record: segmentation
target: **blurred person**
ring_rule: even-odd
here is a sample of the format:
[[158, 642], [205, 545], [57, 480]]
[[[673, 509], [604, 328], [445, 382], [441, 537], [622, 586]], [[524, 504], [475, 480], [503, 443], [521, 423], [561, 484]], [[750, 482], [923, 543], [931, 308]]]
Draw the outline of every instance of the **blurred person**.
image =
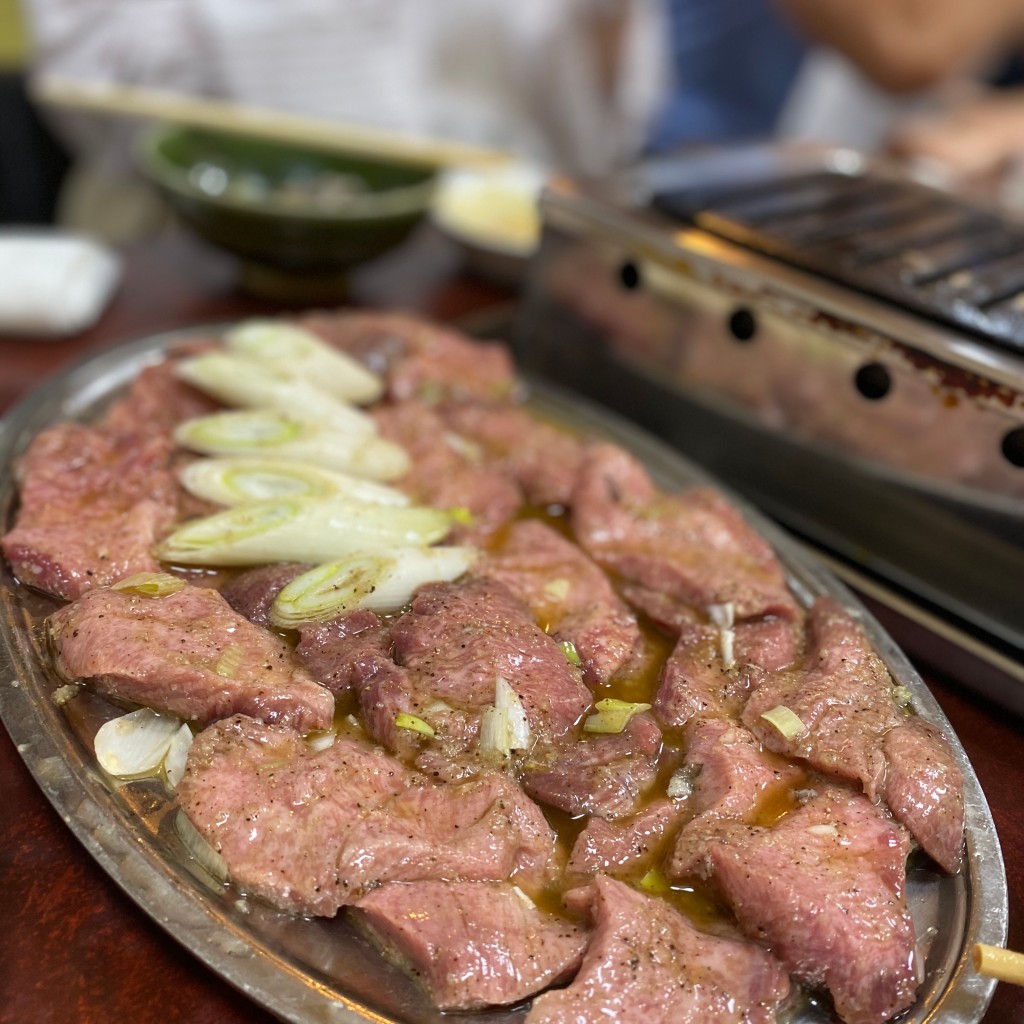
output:
[[[34, 72], [93, 81], [108, 81], [214, 97], [252, 106], [336, 119], [410, 134], [469, 142], [510, 151], [533, 163], [583, 176], [600, 175], [632, 158], [642, 147], [665, 80], [661, 0], [429, 0], [88, 0], [24, 0], [34, 48]], [[104, 210], [102, 228], [110, 236], [137, 230], [145, 211], [132, 208], [148, 196], [126, 189], [132, 177], [129, 137], [133, 127], [115, 119], [80, 115], [58, 119], [79, 163], [64, 209], [66, 222]]]
[[652, 127], [649, 146], [655, 153], [690, 145], [703, 145], [769, 138], [777, 132], [779, 121], [809, 48], [809, 42], [783, 16], [772, 0], [666, 0], [666, 35], [672, 78]]
[[979, 0], [969, 5], [959, 0], [868, 0], [854, 5], [847, 0], [666, 0], [674, 81], [665, 104], [655, 122], [650, 145], [657, 152], [685, 145], [772, 139], [808, 139], [853, 146], [866, 151], [888, 150], [913, 161], [916, 167], [939, 165], [954, 177], [984, 174], [1017, 151], [1024, 128], [1024, 114], [1006, 92], [989, 93], [981, 87], [995, 61], [1024, 34], [1024, 0]]
[[[1024, 48], [1024, 0], [974, 0], [969, 5], [957, 0], [863, 0], [854, 6], [845, 0], [776, 0], [796, 29], [843, 57], [862, 74], [877, 98], [924, 97], [924, 102], [893, 106], [898, 116], [891, 115], [878, 125], [877, 147], [905, 161], [914, 172], [936, 184], [975, 193], [1019, 207], [1024, 207], [1024, 74], [1019, 54]], [[843, 116], [835, 109], [820, 121]]]

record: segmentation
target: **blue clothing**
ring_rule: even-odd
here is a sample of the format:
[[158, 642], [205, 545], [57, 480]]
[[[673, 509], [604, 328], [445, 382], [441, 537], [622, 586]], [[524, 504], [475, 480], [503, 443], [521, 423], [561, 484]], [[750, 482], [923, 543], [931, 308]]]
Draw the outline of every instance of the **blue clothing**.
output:
[[704, 142], [717, 143], [770, 137], [808, 47], [777, 14], [770, 0], [668, 0], [674, 87], [654, 125], [649, 148], [657, 153], [683, 145]]

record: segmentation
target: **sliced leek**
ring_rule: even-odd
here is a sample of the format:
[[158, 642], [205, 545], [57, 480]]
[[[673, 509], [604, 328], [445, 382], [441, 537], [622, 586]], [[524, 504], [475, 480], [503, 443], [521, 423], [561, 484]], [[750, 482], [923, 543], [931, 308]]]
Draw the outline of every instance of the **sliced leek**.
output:
[[270, 320], [249, 320], [228, 331], [223, 339], [231, 350], [259, 361], [283, 375], [303, 378], [315, 382], [318, 387], [343, 400], [360, 404], [370, 404], [382, 396], [384, 388], [382, 379], [349, 355], [329, 345], [316, 335], [298, 326]]
[[174, 820], [175, 831], [187, 851], [199, 865], [213, 878], [219, 882], [227, 881], [229, 874], [226, 860], [199, 832], [188, 818], [183, 810], [179, 809]]
[[424, 507], [379, 506], [333, 498], [306, 498], [261, 502], [242, 505], [190, 522], [168, 536], [155, 549], [156, 557], [170, 564], [233, 566], [262, 564], [280, 561], [326, 563], [360, 551], [427, 546], [443, 539], [451, 527], [451, 517], [445, 511]]
[[356, 439], [340, 434], [326, 425], [315, 423], [275, 410], [233, 410], [188, 420], [175, 430], [175, 440], [184, 447], [207, 455], [262, 457], [307, 463], [376, 480], [394, 480], [407, 472], [410, 466], [409, 456], [400, 446], [379, 437]]
[[217, 504], [234, 505], [281, 498], [342, 496], [359, 501], [385, 505], [409, 505], [410, 499], [402, 491], [375, 481], [305, 463], [266, 459], [221, 457], [209, 457], [189, 463], [179, 473], [181, 484], [193, 495]]
[[304, 623], [326, 620], [357, 608], [365, 608], [378, 612], [392, 612], [410, 603], [417, 588], [428, 582], [454, 580], [467, 571], [478, 558], [477, 548], [454, 547], [409, 547], [375, 551], [361, 551], [331, 562], [317, 566], [293, 579], [278, 594], [269, 613], [270, 621], [280, 628], [292, 628]]
[[373, 436], [376, 432], [376, 423], [368, 414], [322, 390], [309, 381], [281, 376], [272, 369], [244, 356], [226, 352], [210, 352], [179, 362], [176, 367], [176, 376], [227, 405], [245, 408], [276, 409], [295, 417], [325, 424], [337, 431], [356, 438]]
[[182, 723], [181, 727], [173, 736], [164, 759], [163, 768], [171, 789], [176, 788], [184, 774], [187, 758], [193, 739], [193, 735], [187, 723]]
[[181, 720], [171, 715], [162, 715], [148, 708], [140, 709], [106, 722], [100, 727], [94, 738], [94, 750], [100, 767], [109, 774], [121, 778], [134, 778], [155, 774], [160, 769], [175, 737], [182, 725]]

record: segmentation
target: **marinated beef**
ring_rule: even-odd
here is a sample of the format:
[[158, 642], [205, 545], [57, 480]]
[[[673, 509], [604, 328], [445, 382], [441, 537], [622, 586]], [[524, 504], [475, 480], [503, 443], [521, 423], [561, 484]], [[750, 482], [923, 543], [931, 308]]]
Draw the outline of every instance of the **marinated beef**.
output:
[[763, 810], [765, 802], [807, 779], [807, 773], [783, 758], [764, 750], [749, 731], [737, 723], [721, 719], [708, 719], [695, 722], [687, 729], [685, 764], [695, 775], [690, 806], [696, 814], [749, 819]]
[[659, 598], [659, 607], [666, 601], [678, 606], [685, 617], [695, 612], [705, 614], [712, 605], [731, 605], [737, 621], [769, 615], [797, 620], [798, 608], [788, 589], [783, 569], [769, 544], [746, 523], [735, 507], [713, 488], [696, 488], [679, 495], [660, 494], [642, 465], [625, 450], [605, 443], [591, 448], [584, 459], [572, 499], [572, 524], [577, 541], [603, 569]]
[[239, 716], [212, 724], [195, 738], [178, 792], [180, 804], [198, 831], [226, 860], [232, 879], [243, 889], [286, 909], [328, 917], [385, 882], [435, 880], [514, 881], [527, 892], [542, 889], [552, 877], [555, 837], [538, 807], [503, 773], [488, 773], [462, 785], [435, 785], [365, 739], [341, 736], [328, 748], [316, 751], [295, 731]]
[[607, 735], [584, 734], [556, 756], [552, 763], [543, 767], [526, 766], [523, 781], [524, 788], [534, 799], [574, 815], [588, 814], [611, 819], [620, 818], [635, 812], [656, 781], [662, 733], [650, 714], [640, 714], [633, 717], [620, 733]]
[[[343, 906], [445, 1011], [511, 1005], [576, 976], [568, 987], [537, 996], [527, 1022], [615, 1020], [769, 1024], [788, 996], [787, 970], [808, 986], [827, 988], [846, 1024], [879, 1024], [913, 1003], [918, 982], [913, 929], [903, 896], [909, 835], [886, 815], [883, 802], [943, 869], [959, 867], [964, 827], [963, 780], [949, 745], [936, 729], [896, 705], [889, 676], [858, 623], [827, 598], [803, 612], [774, 553], [722, 494], [710, 488], [664, 494], [634, 457], [614, 445], [581, 441], [518, 406], [512, 364], [505, 350], [403, 315], [346, 312], [307, 316], [298, 321], [385, 375], [388, 395], [373, 411], [384, 434], [409, 449], [414, 466], [400, 485], [418, 502], [466, 510], [457, 539], [488, 546], [486, 556], [463, 581], [423, 586], [405, 611], [382, 616], [363, 610], [302, 628], [295, 648], [263, 627], [275, 595], [303, 567], [278, 564], [238, 575], [217, 592], [193, 586], [157, 599], [97, 586], [156, 566], [151, 544], [192, 508], [176, 483], [169, 431], [214, 404], [176, 379], [170, 362], [146, 369], [96, 429], [66, 425], [41, 434], [24, 458], [21, 514], [2, 547], [24, 582], [74, 601], [49, 620], [59, 670], [107, 694], [210, 723], [195, 739], [177, 798], [193, 824], [223, 857], [236, 885], [286, 911], [333, 917]], [[510, 685], [528, 717], [529, 740], [504, 760], [481, 743], [482, 723], [492, 712], [500, 679]], [[647, 895], [648, 877], [688, 881], [735, 913], [703, 935], [668, 898]], [[581, 728], [597, 693], [653, 702], [619, 733], [595, 735]], [[805, 729], [789, 739], [761, 715], [783, 704]], [[566, 904], [581, 926], [540, 909], [568, 884]], [[558, 837], [536, 801], [574, 820]], [[563, 508], [575, 544], [552, 525]], [[741, 930], [773, 951], [734, 940]]]
[[772, 829], [738, 825], [710, 831], [704, 855], [704, 870], [727, 900], [744, 930], [751, 936], [767, 943], [793, 976], [812, 987], [824, 987], [830, 992], [838, 1015], [845, 1024], [880, 1024], [913, 1004], [920, 978], [913, 923], [905, 901], [905, 862], [909, 849], [909, 836], [862, 795], [835, 789], [825, 791], [785, 817]]
[[[894, 700], [892, 679], [858, 622], [831, 598], [818, 600], [809, 612], [807, 649], [803, 661], [794, 668], [772, 674], [754, 691], [743, 712], [743, 721], [768, 748], [801, 759], [820, 770], [860, 783], [871, 800], [894, 799], [889, 808], [938, 862], [955, 868], [963, 841], [962, 778], [947, 742], [936, 732], [927, 730], [906, 715]], [[779, 706], [792, 710], [803, 729], [790, 738], [761, 716]], [[900, 766], [900, 754], [911, 751], [927, 760], [913, 769]]]
[[655, 714], [665, 727], [682, 727], [694, 717], [718, 715], [737, 719], [752, 689], [765, 671], [774, 671], [792, 663], [799, 652], [795, 624], [785, 619], [767, 618], [741, 622], [728, 630], [705, 623], [691, 623], [681, 627], [675, 648], [663, 667], [654, 703]]
[[948, 744], [935, 727], [915, 717], [884, 734], [882, 746], [887, 765], [884, 800], [898, 820], [908, 827], [921, 847], [947, 872], [954, 873], [960, 868], [962, 858], [965, 812], [962, 772], [953, 758]]
[[299, 628], [299, 642], [295, 649], [296, 657], [318, 681], [337, 694], [360, 689], [381, 671], [395, 667], [390, 658], [390, 637], [386, 627], [375, 613], [366, 609], [360, 609], [324, 622], [304, 624]]
[[414, 399], [434, 403], [443, 399], [494, 398], [512, 394], [517, 385], [513, 364], [507, 348], [499, 344], [476, 341], [457, 331], [406, 314], [344, 311], [339, 313], [314, 313], [299, 318], [298, 324], [360, 360], [386, 380], [388, 398], [395, 401]]
[[143, 596], [130, 590], [93, 589], [49, 617], [49, 630], [59, 672], [68, 679], [88, 681], [98, 692], [139, 703], [204, 723], [239, 713], [304, 731], [329, 728], [333, 720], [334, 697], [294, 662], [289, 646], [280, 638], [256, 626], [232, 610], [216, 590], [187, 585], [179, 591], [158, 597]]
[[688, 809], [694, 816], [683, 828], [676, 840], [668, 867], [670, 877], [684, 877], [695, 870], [694, 866], [702, 855], [707, 834], [719, 821], [758, 824], [770, 822], [795, 806], [794, 790], [808, 782], [807, 772], [780, 756], [764, 749], [749, 730], [737, 722], [723, 718], [694, 719], [686, 728], [686, 753], [681, 775], [689, 791]]
[[635, 875], [654, 865], [666, 838], [685, 814], [686, 803], [663, 798], [648, 804], [630, 818], [613, 821], [598, 817], [590, 817], [574, 843], [566, 871], [568, 876], [587, 876], [605, 874], [617, 877]]
[[151, 552], [152, 545], [173, 525], [177, 515], [178, 484], [170, 469], [171, 443], [165, 436], [112, 436], [82, 424], [62, 423], [37, 434], [19, 463], [20, 501], [16, 523], [0, 542], [16, 576], [25, 584], [66, 600], [72, 600], [94, 587], [104, 586], [138, 572], [160, 570]]
[[429, 584], [419, 589], [409, 610], [392, 625], [390, 632], [395, 663], [407, 670], [413, 684], [408, 710], [427, 719], [450, 748], [468, 743], [478, 733], [480, 712], [495, 704], [496, 679], [500, 677], [510, 684], [522, 705], [535, 741], [556, 743], [573, 729], [592, 703], [578, 669], [571, 665], [561, 647], [537, 626], [528, 608], [501, 584], [484, 580], [470, 580], [459, 583]]
[[555, 638], [572, 643], [580, 659], [585, 679], [592, 686], [609, 682], [623, 666], [631, 662], [642, 646], [642, 636], [635, 616], [618, 596], [604, 573], [576, 546], [540, 520], [524, 520], [512, 524], [497, 547], [474, 571], [474, 575], [501, 582], [530, 608], [539, 624]]
[[653, 707], [658, 720], [667, 727], [681, 727], [697, 715], [738, 715], [746, 699], [749, 684], [745, 674], [727, 669], [723, 657], [723, 639], [721, 630], [711, 625], [694, 623], [681, 630], [676, 646], [663, 668]]
[[311, 566], [301, 563], [274, 563], [241, 572], [221, 587], [221, 594], [233, 609], [255, 624], [265, 627], [270, 626], [269, 613], [279, 592], [290, 582]]
[[693, 927], [685, 917], [665, 901], [649, 897], [614, 879], [599, 876], [585, 895], [589, 900], [595, 929], [578, 974], [569, 987], [539, 995], [526, 1018], [527, 1024], [573, 1024], [583, 1021], [613, 1020], [622, 1024], [651, 1024], [657, 1020], [674, 1024], [774, 1024], [777, 1010], [789, 995], [789, 980], [773, 956], [753, 944], [706, 935]]
[[523, 499], [521, 490], [509, 476], [485, 465], [472, 444], [454, 434], [431, 407], [416, 401], [408, 401], [380, 408], [375, 415], [382, 436], [400, 445], [409, 453], [411, 469], [396, 484], [417, 502], [441, 508], [458, 508], [467, 514], [454, 527], [450, 536], [451, 543], [484, 543], [501, 527], [517, 514]]
[[551, 985], [564, 981], [577, 970], [587, 941], [587, 933], [578, 926], [541, 910], [520, 889], [506, 882], [429, 882], [389, 883], [365, 895], [355, 906], [356, 919], [382, 948], [386, 956], [404, 967], [425, 987], [434, 1005], [443, 1010], [469, 1010], [517, 1003]]
[[531, 504], [540, 507], [569, 505], [586, 446], [579, 437], [540, 419], [521, 406], [510, 401], [445, 403], [440, 410], [450, 429], [478, 444], [488, 465], [494, 466], [516, 481]]
[[175, 370], [176, 355], [187, 356], [214, 347], [219, 340], [211, 336], [206, 342], [197, 341], [157, 363], [142, 369], [129, 386], [127, 393], [112, 404], [103, 417], [100, 426], [104, 433], [112, 436], [153, 435], [169, 436], [179, 424], [191, 418], [206, 415], [220, 408], [219, 404], [180, 379]]

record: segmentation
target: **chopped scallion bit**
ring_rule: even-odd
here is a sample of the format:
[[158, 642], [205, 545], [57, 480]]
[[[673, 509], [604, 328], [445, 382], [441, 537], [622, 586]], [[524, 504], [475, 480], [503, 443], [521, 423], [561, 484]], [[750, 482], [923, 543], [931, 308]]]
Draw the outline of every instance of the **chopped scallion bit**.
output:
[[237, 675], [238, 670], [244, 660], [245, 654], [244, 648], [236, 644], [228, 644], [215, 665], [216, 674], [225, 678], [231, 678]]
[[397, 728], [413, 731], [431, 738], [435, 736], [435, 730], [423, 719], [409, 713], [402, 712], [395, 716], [395, 724]]
[[143, 572], [124, 578], [112, 584], [111, 589], [130, 593], [145, 597], [159, 598], [168, 596], [183, 589], [188, 585], [185, 580], [168, 573], [161, 573]]
[[734, 650], [735, 630], [735, 607], [733, 602], [726, 602], [719, 604], [713, 604], [708, 607], [709, 616], [719, 631], [719, 646], [723, 667], [727, 670], [734, 668], [736, 664]]
[[527, 750], [532, 742], [532, 736], [525, 710], [518, 695], [508, 681], [499, 675], [496, 679], [494, 706], [486, 708], [482, 715], [480, 734], [480, 748], [484, 753], [497, 754], [506, 759], [514, 750]]
[[801, 719], [789, 708], [784, 705], [779, 705], [759, 715], [760, 717], [774, 727], [783, 738], [790, 741], [799, 737], [806, 733], [807, 728]]
[[584, 731], [592, 733], [609, 734], [621, 733], [627, 726], [630, 720], [636, 715], [651, 709], [650, 703], [634, 702], [628, 702], [612, 698], [605, 698], [595, 703], [596, 714], [589, 716], [584, 722]]
[[582, 661], [573, 642], [568, 640], [560, 642], [560, 646], [568, 662], [574, 666], [578, 667], [582, 665]]
[[669, 892], [671, 887], [668, 881], [662, 873], [655, 869], [650, 869], [640, 880], [639, 885], [642, 890], [653, 895], [663, 895]]
[[564, 602], [568, 597], [571, 590], [571, 581], [563, 576], [546, 582], [543, 588], [545, 596], [556, 602]]
[[912, 703], [913, 699], [913, 695], [909, 688], [901, 685], [893, 686], [892, 694], [894, 702], [901, 708], [908, 708]]
[[670, 778], [666, 788], [666, 795], [672, 799], [686, 799], [692, 795], [695, 781], [701, 770], [699, 765], [688, 764], [677, 769]]

